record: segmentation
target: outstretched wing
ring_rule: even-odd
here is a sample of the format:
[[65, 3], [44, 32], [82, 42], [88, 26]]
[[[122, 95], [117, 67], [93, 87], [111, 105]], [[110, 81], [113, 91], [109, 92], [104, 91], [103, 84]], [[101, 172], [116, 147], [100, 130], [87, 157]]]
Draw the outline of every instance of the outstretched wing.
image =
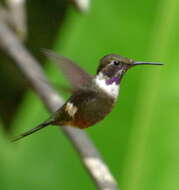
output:
[[74, 89], [79, 88], [91, 82], [92, 78], [92, 76], [86, 72], [76, 64], [74, 62], [67, 58], [63, 56], [59, 55], [54, 52], [50, 50], [44, 49], [43, 51], [46, 56], [50, 58], [50, 59], [55, 61], [55, 62], [60, 68], [67, 78], [71, 84]]

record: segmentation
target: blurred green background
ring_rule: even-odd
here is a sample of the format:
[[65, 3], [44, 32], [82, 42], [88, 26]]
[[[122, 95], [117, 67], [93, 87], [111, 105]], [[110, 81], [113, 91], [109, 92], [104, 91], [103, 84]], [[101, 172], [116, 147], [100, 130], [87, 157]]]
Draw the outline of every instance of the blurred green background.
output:
[[[39, 1], [28, 2], [29, 18], [29, 26], [30, 34], [27, 45], [38, 58], [45, 61], [40, 55], [40, 47], [51, 47], [61, 54], [69, 57], [79, 63], [83, 68], [91, 73], [95, 74], [99, 59], [103, 56], [110, 53], [117, 53], [141, 61], [155, 61], [165, 63], [164, 67], [137, 67], [129, 71], [124, 78], [121, 88], [119, 100], [113, 111], [105, 120], [86, 130], [96, 145], [119, 184], [121, 190], [178, 190], [179, 184], [179, 101], [178, 73], [179, 67], [179, 29], [178, 14], [179, 1], [175, 0], [118, 0], [106, 1], [100, 0], [91, 2], [91, 7], [88, 14], [81, 14], [70, 6], [65, 6], [65, 1]], [[48, 112], [35, 93], [30, 90], [25, 91], [28, 87], [23, 78], [17, 74], [19, 83], [25, 93], [19, 93], [21, 97], [9, 122], [5, 122], [13, 107], [4, 105], [6, 112], [1, 119], [0, 152], [0, 189], [5, 190], [23, 189], [54, 190], [60, 189], [69, 190], [73, 189], [77, 190], [82, 189], [92, 190], [96, 189], [80, 162], [77, 154], [67, 139], [57, 127], [49, 127], [30, 137], [23, 140], [17, 144], [8, 144], [7, 135], [3, 127], [8, 123], [13, 134], [17, 134], [36, 125], [48, 117]], [[64, 84], [65, 80], [52, 63], [48, 63], [44, 68], [50, 80], [57, 84]], [[47, 28], [49, 23], [53, 23], [51, 28]], [[8, 99], [13, 99], [11, 92]], [[15, 82], [8, 78], [10, 84]], [[2, 76], [8, 73], [4, 70]]]

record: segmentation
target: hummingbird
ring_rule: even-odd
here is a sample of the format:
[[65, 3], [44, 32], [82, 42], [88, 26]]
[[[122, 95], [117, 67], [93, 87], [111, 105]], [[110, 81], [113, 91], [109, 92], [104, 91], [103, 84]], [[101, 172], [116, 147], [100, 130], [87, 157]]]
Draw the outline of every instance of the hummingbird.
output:
[[24, 137], [36, 132], [50, 125], [67, 126], [75, 127], [80, 129], [84, 129], [94, 125], [98, 122], [104, 119], [106, 115], [110, 113], [116, 102], [117, 98], [119, 94], [121, 82], [124, 75], [129, 69], [139, 65], [164, 65], [160, 63], [150, 62], [139, 62], [132, 59], [128, 58], [115, 54], [110, 54], [105, 56], [99, 61], [99, 65], [97, 69], [96, 75], [93, 76], [84, 71], [84, 70], [68, 58], [59, 55], [50, 50], [45, 50], [44, 52], [46, 56], [57, 63], [71, 84], [72, 88], [72, 94], [69, 98], [57, 111], [53, 113], [51, 117], [40, 124], [34, 128], [26, 132], [21, 134], [12, 140], [13, 142], [19, 140]]

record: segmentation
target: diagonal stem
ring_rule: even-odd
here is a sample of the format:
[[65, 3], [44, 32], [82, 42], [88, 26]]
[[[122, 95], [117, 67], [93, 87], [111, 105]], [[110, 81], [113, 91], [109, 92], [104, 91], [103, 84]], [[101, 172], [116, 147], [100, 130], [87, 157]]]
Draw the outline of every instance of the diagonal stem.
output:
[[27, 4], [26, 0], [6, 0], [6, 3], [9, 11], [7, 12], [10, 14], [11, 18], [11, 24], [15, 30], [18, 36], [21, 40], [25, 40], [27, 36], [27, 29], [26, 12], [26, 4]]

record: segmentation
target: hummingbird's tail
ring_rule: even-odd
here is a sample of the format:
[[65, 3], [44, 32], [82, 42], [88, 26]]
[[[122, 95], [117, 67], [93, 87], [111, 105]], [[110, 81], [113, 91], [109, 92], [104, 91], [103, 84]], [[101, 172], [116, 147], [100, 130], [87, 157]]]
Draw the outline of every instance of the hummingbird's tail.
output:
[[32, 129], [28, 131], [23, 133], [11, 140], [11, 142], [15, 142], [23, 138], [36, 132], [42, 129], [43, 128], [44, 128], [53, 123], [53, 121], [52, 120], [48, 120], [40, 124], [34, 128], [32, 128]]

